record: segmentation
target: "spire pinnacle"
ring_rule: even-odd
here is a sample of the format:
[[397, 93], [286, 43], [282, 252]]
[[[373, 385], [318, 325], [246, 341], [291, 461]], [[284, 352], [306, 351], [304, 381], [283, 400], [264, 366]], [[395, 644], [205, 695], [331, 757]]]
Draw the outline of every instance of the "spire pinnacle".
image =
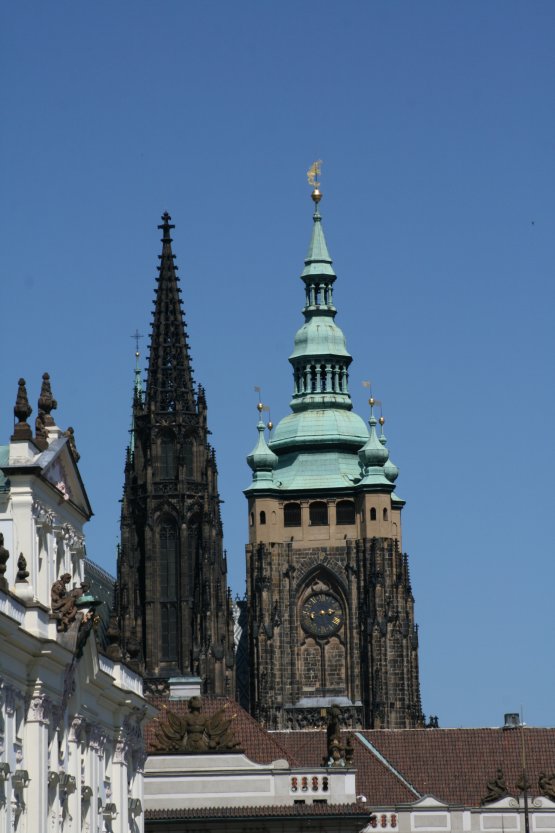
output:
[[162, 224], [157, 227], [163, 231], [162, 244], [151, 335], [145, 398], [145, 403], [148, 408], [160, 413], [173, 413], [179, 410], [183, 412], [196, 413], [193, 379], [180, 295], [179, 281], [172, 251], [170, 231], [174, 228], [169, 213], [165, 212], [162, 216]]
[[40, 395], [38, 402], [39, 411], [43, 411], [43, 421], [45, 426], [54, 426], [54, 420], [51, 416], [51, 411], [57, 409], [57, 401], [53, 398], [49, 374], [45, 372], [42, 377], [42, 383]]
[[18, 421], [14, 428], [14, 432], [11, 438], [12, 441], [28, 440], [32, 440], [32, 431], [27, 422], [27, 418], [31, 415], [32, 409], [29, 403], [28, 398], [25, 379], [20, 378], [18, 382], [18, 390], [14, 410], [14, 414]]
[[170, 231], [175, 228], [175, 225], [170, 223], [171, 217], [169, 213], [166, 210], [161, 217], [162, 221], [162, 224], [158, 225], [158, 229], [163, 230], [163, 236], [162, 241], [167, 241], [171, 242], [172, 240], [170, 235]]

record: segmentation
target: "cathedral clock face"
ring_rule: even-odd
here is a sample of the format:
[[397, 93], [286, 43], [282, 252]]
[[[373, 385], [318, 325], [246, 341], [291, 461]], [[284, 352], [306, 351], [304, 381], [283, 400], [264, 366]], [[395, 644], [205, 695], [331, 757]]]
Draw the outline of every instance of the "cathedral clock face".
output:
[[327, 636], [331, 635], [339, 630], [343, 624], [344, 620], [344, 614], [339, 600], [335, 597], [327, 593], [316, 593], [308, 598], [304, 604], [301, 613], [301, 624], [304, 630], [308, 633], [315, 636]]

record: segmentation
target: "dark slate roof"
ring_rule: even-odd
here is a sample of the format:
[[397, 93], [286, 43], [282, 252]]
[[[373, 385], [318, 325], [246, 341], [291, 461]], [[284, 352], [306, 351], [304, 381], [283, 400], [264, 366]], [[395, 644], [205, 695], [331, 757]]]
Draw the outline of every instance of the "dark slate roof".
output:
[[[219, 697], [202, 695], [202, 713], [212, 715], [223, 707], [233, 720], [232, 725], [235, 737], [247, 757], [255, 763], [268, 764], [275, 760], [286, 759], [292, 768], [299, 765], [296, 759], [275, 734], [269, 733], [258, 724], [236, 701], [226, 697]], [[171, 700], [165, 697], [153, 697], [148, 699], [154, 707], [160, 710], [160, 720], [164, 720], [163, 713], [166, 709], [173, 712], [179, 716], [184, 716], [188, 711], [187, 700]], [[158, 754], [153, 744], [156, 725], [152, 720], [146, 727], [145, 734], [145, 741], [148, 754]]]
[[99, 643], [100, 649], [104, 650], [106, 646], [106, 638], [105, 634], [114, 605], [114, 594], [115, 578], [94, 562], [85, 557], [83, 564], [84, 564], [84, 579], [90, 583], [90, 592], [95, 598], [99, 599], [104, 603], [97, 608], [97, 612], [101, 620], [101, 625], [97, 628], [96, 632]]

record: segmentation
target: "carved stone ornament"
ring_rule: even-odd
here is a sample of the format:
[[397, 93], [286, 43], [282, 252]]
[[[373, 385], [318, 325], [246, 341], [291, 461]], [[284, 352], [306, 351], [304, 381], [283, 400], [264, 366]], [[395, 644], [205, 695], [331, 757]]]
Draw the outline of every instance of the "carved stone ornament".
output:
[[98, 755], [103, 756], [105, 747], [107, 740], [107, 733], [97, 725], [93, 725], [90, 729], [89, 738], [88, 742], [90, 747], [95, 750]]
[[324, 761], [324, 766], [339, 767], [345, 767], [345, 756], [344, 749], [341, 742], [341, 709], [337, 704], [333, 704], [329, 711], [329, 716], [327, 728], [327, 757]]
[[58, 580], [53, 583], [51, 590], [51, 605], [52, 615], [57, 621], [57, 628], [59, 632], [66, 632], [71, 624], [75, 621], [78, 611], [76, 604], [76, 599], [83, 594], [80, 588], [75, 596], [75, 591], [68, 591], [67, 588], [71, 580], [71, 575], [65, 572]]
[[79, 742], [85, 735], [87, 728], [87, 721], [82, 715], [74, 715], [71, 721], [68, 736], [68, 740], [72, 742]]
[[480, 803], [484, 804], [499, 800], [509, 794], [502, 769], [498, 768], [496, 772], [496, 777], [486, 783], [487, 793]]
[[128, 762], [129, 750], [129, 745], [126, 740], [126, 739], [122, 737], [118, 737], [114, 742], [113, 761], [114, 763], [127, 764]]
[[539, 791], [541, 795], [555, 802], [555, 772], [548, 775], [544, 772], [539, 773], [538, 785]]
[[50, 698], [45, 693], [35, 693], [30, 698], [28, 702], [27, 715], [27, 723], [36, 722], [44, 724], [48, 724], [51, 715], [52, 705]]
[[23, 554], [24, 553], [20, 553], [17, 564], [18, 570], [16, 576], [16, 583], [27, 583], [27, 579], [29, 575], [29, 571], [26, 570], [27, 562]]
[[32, 440], [32, 431], [30, 427], [27, 423], [27, 419], [32, 414], [32, 409], [29, 404], [26, 388], [26, 384], [25, 379], [20, 378], [18, 384], [18, 390], [14, 410], [14, 414], [17, 418], [18, 422], [15, 426], [11, 440], [15, 442], [23, 440]]
[[42, 382], [40, 395], [38, 401], [38, 408], [44, 415], [44, 424], [48, 426], [54, 426], [54, 419], [50, 416], [52, 410], [57, 409], [57, 403], [52, 394], [50, 379], [49, 374], [45, 372], [42, 377]]
[[75, 461], [78, 462], [80, 458], [80, 455], [77, 449], [75, 439], [75, 435], [74, 428], [70, 426], [64, 433], [63, 431], [63, 436], [67, 437], [68, 441], [68, 445]]
[[201, 714], [202, 701], [200, 697], [194, 696], [188, 702], [188, 713], [183, 718], [168, 710], [166, 714], [167, 720], [159, 723], [156, 730], [154, 746], [157, 751], [192, 754], [199, 754], [207, 752], [242, 752], [239, 742], [235, 738], [231, 725], [233, 718], [226, 715], [225, 707], [210, 716]]
[[6, 569], [7, 569], [6, 565], [9, 558], [10, 553], [4, 546], [4, 537], [3, 533], [0, 533], [0, 589], [4, 590], [8, 590], [8, 583], [5, 577]]

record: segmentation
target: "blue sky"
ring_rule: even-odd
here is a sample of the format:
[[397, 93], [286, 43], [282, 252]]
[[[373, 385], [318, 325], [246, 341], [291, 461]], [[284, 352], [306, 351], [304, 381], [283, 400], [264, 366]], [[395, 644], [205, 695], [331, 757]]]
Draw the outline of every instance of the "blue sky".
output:
[[293, 385], [288, 358], [304, 301], [300, 275], [310, 235], [312, 207], [304, 173], [313, 160], [322, 157], [323, 223], [338, 277], [335, 299], [353, 361], [350, 384], [356, 410], [367, 417], [362, 379], [370, 379], [383, 406], [391, 456], [401, 470], [397, 491], [406, 501], [403, 543], [409, 554], [420, 634], [423, 708], [446, 726], [500, 725], [504, 712], [523, 709], [528, 723], [554, 726], [554, 582], [553, 301], [555, 195], [555, 5], [551, 0], [522, 3], [511, 0], [319, 2], [147, 2], [22, 2], [4, 8], [0, 37], [2, 105], [0, 210], [3, 360], [0, 367], [0, 437], [8, 439], [18, 377], [23, 374], [35, 404], [43, 371], [50, 371], [61, 427], [74, 426], [81, 457], [80, 467], [95, 513], [87, 532], [89, 555], [114, 572], [125, 445], [128, 441], [135, 329], [148, 333], [159, 250], [158, 216], [170, 210], [196, 380], [206, 387], [212, 437], [217, 453], [232, 590], [243, 592], [248, 470], [245, 459], [256, 440], [256, 384], [276, 421], [287, 413]]

